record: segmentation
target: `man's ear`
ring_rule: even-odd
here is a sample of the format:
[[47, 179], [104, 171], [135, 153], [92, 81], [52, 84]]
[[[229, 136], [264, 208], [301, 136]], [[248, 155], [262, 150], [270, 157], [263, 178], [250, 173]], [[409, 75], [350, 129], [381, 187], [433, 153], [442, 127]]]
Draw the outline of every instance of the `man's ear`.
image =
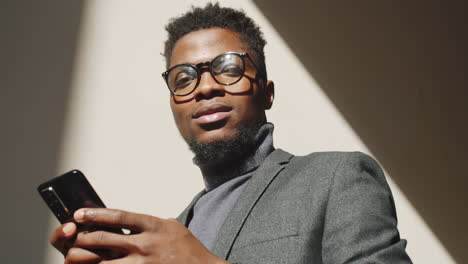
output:
[[264, 84], [264, 107], [266, 110], [271, 109], [274, 99], [274, 85], [273, 81], [269, 80]]

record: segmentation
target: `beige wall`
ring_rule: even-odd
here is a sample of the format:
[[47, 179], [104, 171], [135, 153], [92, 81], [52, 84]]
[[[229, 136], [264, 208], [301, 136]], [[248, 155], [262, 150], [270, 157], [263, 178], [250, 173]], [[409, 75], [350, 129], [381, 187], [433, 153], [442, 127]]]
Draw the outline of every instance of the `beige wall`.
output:
[[[78, 46], [74, 62], [69, 95], [65, 95], [66, 110], [61, 110], [65, 117], [54, 175], [77, 167], [86, 174], [108, 207], [117, 208], [164, 217], [175, 217], [198, 191], [203, 188], [199, 171], [191, 162], [191, 154], [178, 134], [171, 115], [168, 103], [168, 91], [160, 75], [165, 68], [163, 58], [160, 54], [165, 36], [164, 27], [168, 19], [185, 11], [192, 4], [201, 4], [206, 1], [174, 1], [163, 5], [156, 1], [133, 1], [115, 0], [111, 3], [104, 1], [87, 1], [82, 12]], [[276, 97], [273, 109], [268, 112], [268, 119], [275, 124], [275, 146], [299, 155], [322, 150], [357, 150], [370, 153], [369, 149], [356, 133], [289, 47], [252, 1], [222, 1], [225, 5], [242, 8], [262, 26], [268, 42], [266, 52], [269, 77], [276, 83]], [[387, 175], [394, 193], [402, 238], [408, 239], [408, 251], [415, 263], [456, 263], [454, 261], [392, 180], [392, 175]], [[49, 246], [41, 232], [41, 247], [47, 247], [43, 263], [62, 263], [62, 257]], [[57, 225], [57, 221], [50, 216], [48, 232]]]
[[1, 186], [0, 203], [2, 209], [0, 220], [0, 263], [43, 263], [47, 237], [46, 231], [50, 215], [35, 189], [39, 184], [57, 173], [57, 164], [60, 153], [60, 139], [62, 135], [73, 63], [81, 14], [82, 3], [78, 1], [0, 1], [0, 33], [0, 167]]

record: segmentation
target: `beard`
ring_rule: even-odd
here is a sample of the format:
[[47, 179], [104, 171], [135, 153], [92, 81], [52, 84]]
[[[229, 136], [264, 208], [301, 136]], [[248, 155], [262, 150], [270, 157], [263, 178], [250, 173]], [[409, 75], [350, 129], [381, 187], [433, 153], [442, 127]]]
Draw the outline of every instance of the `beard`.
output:
[[195, 155], [193, 159], [194, 163], [199, 166], [208, 166], [225, 164], [238, 159], [250, 152], [255, 148], [257, 143], [256, 137], [260, 128], [263, 124], [257, 123], [253, 125], [241, 124], [240, 123], [235, 133], [232, 137], [205, 143], [200, 143], [193, 140], [187, 141], [189, 148]]

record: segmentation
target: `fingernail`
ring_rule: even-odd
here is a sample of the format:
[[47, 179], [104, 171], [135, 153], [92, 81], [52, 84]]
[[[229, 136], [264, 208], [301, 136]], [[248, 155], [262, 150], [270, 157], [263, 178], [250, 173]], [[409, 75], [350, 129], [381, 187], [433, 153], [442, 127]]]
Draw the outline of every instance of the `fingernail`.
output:
[[68, 236], [69, 235], [71, 235], [73, 233], [74, 229], [74, 225], [72, 223], [68, 223], [64, 225], [62, 229], [63, 233]]
[[85, 211], [83, 210], [79, 210], [75, 212], [74, 217], [76, 221], [80, 221], [84, 220], [85, 215]]

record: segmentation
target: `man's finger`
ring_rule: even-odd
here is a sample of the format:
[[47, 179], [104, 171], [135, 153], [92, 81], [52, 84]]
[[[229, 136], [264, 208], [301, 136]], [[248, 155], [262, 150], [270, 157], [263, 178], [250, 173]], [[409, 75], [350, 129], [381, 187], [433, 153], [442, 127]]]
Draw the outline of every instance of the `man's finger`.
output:
[[74, 243], [74, 247], [77, 247], [89, 249], [109, 249], [115, 251], [123, 252], [127, 252], [135, 247], [132, 244], [133, 240], [132, 237], [125, 235], [117, 234], [109, 232], [103, 231], [95, 231], [93, 232], [81, 232], [78, 234]]
[[79, 210], [74, 213], [74, 218], [78, 223], [89, 224], [95, 224], [109, 226], [109, 227], [124, 228], [136, 232], [142, 232], [146, 230], [153, 230], [157, 228], [161, 219], [152, 216], [140, 214], [132, 213], [120, 210], [103, 208], [85, 208]]
[[80, 248], [70, 248], [66, 256], [64, 264], [73, 264], [78, 263], [82, 264], [93, 263], [99, 263], [102, 259], [100, 256], [90, 251]]
[[49, 240], [49, 242], [63, 254], [66, 255], [68, 250], [71, 246], [73, 241], [73, 239], [77, 232], [77, 225], [71, 222], [62, 225], [55, 229], [55, 230], [52, 234]]
[[138, 263], [135, 258], [134, 258], [130, 256], [124, 258], [112, 260], [105, 260], [98, 263], [100, 264], [129, 264]]

